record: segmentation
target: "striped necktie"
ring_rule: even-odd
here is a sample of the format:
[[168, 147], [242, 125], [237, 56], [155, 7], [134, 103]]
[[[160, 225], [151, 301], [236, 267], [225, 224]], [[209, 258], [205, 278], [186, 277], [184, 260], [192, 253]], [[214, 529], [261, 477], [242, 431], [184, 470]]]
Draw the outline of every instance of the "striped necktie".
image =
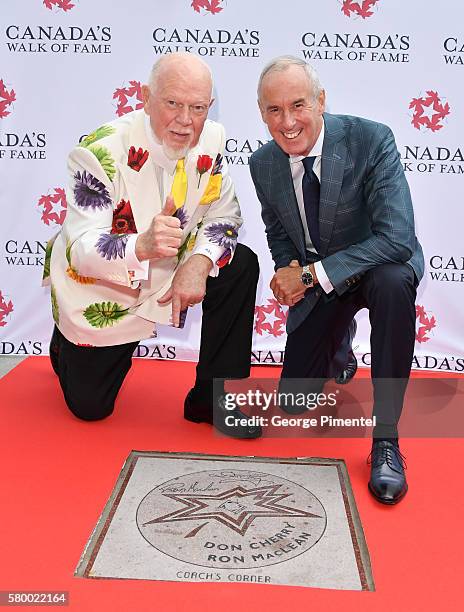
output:
[[307, 157], [302, 160], [304, 166], [305, 172], [303, 176], [302, 185], [303, 197], [307, 223], [309, 234], [313, 245], [318, 253], [320, 250], [319, 213], [320, 187], [319, 181], [313, 170], [313, 165], [316, 157]]
[[171, 189], [171, 196], [173, 197], [176, 209], [179, 209], [185, 203], [187, 191], [187, 176], [185, 171], [184, 162], [185, 157], [177, 161], [175, 173]]

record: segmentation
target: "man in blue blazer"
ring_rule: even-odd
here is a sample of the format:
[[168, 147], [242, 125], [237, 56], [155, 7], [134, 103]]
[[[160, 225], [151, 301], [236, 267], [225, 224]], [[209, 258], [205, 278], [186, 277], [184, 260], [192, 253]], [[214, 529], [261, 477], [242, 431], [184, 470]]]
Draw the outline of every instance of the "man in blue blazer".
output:
[[[422, 250], [415, 235], [412, 202], [392, 132], [387, 126], [357, 117], [325, 113], [325, 93], [313, 68], [298, 58], [283, 56], [270, 62], [261, 73], [258, 88], [258, 99], [261, 115], [274, 139], [253, 154], [250, 160], [250, 170], [262, 209], [262, 216], [276, 271], [270, 286], [277, 300], [290, 307], [287, 326], [288, 334], [282, 378], [328, 379], [332, 361], [358, 309], [368, 308], [371, 325], [372, 378], [374, 385], [374, 413], [376, 421], [371, 459], [370, 491], [379, 502], [396, 504], [407, 492], [403, 458], [399, 450], [397, 425], [412, 361], [415, 337], [415, 306], [416, 288], [423, 274], [424, 264]], [[295, 413], [301, 408], [286, 409]]]

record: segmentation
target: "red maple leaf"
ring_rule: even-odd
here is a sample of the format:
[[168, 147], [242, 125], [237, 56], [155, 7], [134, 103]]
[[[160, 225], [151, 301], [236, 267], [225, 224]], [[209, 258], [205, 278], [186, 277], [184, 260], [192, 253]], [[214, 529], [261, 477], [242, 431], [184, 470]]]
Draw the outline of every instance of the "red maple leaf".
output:
[[420, 326], [416, 332], [416, 341], [420, 343], [426, 342], [430, 339], [426, 334], [436, 327], [436, 320], [433, 315], [429, 318], [426, 312], [424, 307], [420, 305], [416, 305], [416, 319], [418, 319]]
[[6, 316], [8, 316], [12, 311], [13, 313], [13, 305], [11, 301], [7, 302], [5, 301], [1, 291], [0, 289], [0, 327], [6, 326], [7, 322], [3, 320]]
[[[113, 94], [113, 99], [117, 99], [118, 103], [116, 111], [117, 116], [121, 117], [125, 114], [143, 108], [143, 101], [140, 82], [132, 79], [129, 83], [130, 87], [117, 88]], [[129, 98], [135, 98], [135, 102]]]
[[71, 3], [71, 0], [43, 0], [43, 4], [49, 9], [52, 10], [53, 6], [53, 5], [60, 9], [61, 9], [66, 12], [67, 11], [72, 9], [75, 5]]
[[440, 119], [444, 119], [450, 112], [450, 108], [448, 103], [444, 104], [446, 105], [439, 105], [439, 107], [437, 110], [437, 115], [438, 115]]
[[222, 1], [223, 0], [211, 0], [210, 3], [210, 7], [209, 12], [211, 12], [211, 14], [216, 14], [222, 11], [223, 10], [222, 7], [219, 6]]
[[426, 342], [430, 340], [430, 338], [426, 336], [426, 331], [424, 327], [420, 327], [416, 333], [416, 341], [420, 343], [422, 343]]
[[[57, 225], [62, 225], [65, 219], [67, 210], [67, 204], [65, 190], [59, 187], [56, 187], [53, 194], [42, 195], [38, 202], [38, 206], [43, 206], [43, 210], [41, 219], [48, 227], [52, 221]], [[56, 206], [54, 211], [54, 205], [61, 205], [61, 210], [57, 213]]]
[[208, 0], [193, 0], [191, 4], [191, 5], [196, 12], [200, 13], [200, 9], [202, 8], [206, 9], [210, 6]]
[[14, 90], [12, 88], [9, 92], [5, 86], [3, 80], [0, 80], [0, 118], [3, 118], [10, 114], [10, 111], [6, 109], [16, 100], [16, 95]]
[[426, 332], [430, 331], [434, 328], [436, 327], [436, 320], [434, 316], [432, 314], [432, 316], [429, 320], [428, 318], [425, 324], [424, 323], [424, 328], [426, 331]]
[[421, 318], [426, 316], [424, 307], [420, 305], [416, 305], [416, 318], [419, 317], [419, 321], [422, 322], [421, 319]]
[[359, 7], [359, 3], [355, 3], [350, 0], [344, 0], [342, 6], [342, 11], [346, 16], [350, 17], [351, 13], [356, 11], [355, 4]]
[[432, 132], [436, 132], [444, 127], [440, 124], [432, 120], [431, 122], [430, 119], [427, 126]]
[[[289, 313], [283, 311], [279, 303], [274, 298], [268, 299], [268, 305], [259, 305], [255, 307], [255, 312], [256, 318], [254, 330], [260, 335], [266, 332], [275, 337], [283, 335], [285, 331], [285, 326], [288, 314]], [[274, 320], [272, 323], [266, 320], [266, 315], [274, 315]]]
[[344, 0], [342, 6], [342, 11], [346, 16], [350, 17], [352, 13], [356, 14], [364, 19], [373, 15], [373, 11], [369, 10], [380, 0], [363, 0], [362, 4], [358, 2], [354, 2], [350, 0]]
[[423, 105], [425, 101], [422, 97], [418, 98], [415, 98], [410, 102], [409, 107], [410, 109], [414, 108], [416, 112], [421, 113], [423, 112]]
[[202, 9], [212, 14], [216, 14], [224, 10], [220, 6], [222, 0], [193, 0], [191, 5], [196, 12], [200, 13]]
[[438, 103], [440, 102], [440, 98], [437, 92], [432, 90], [428, 90], [430, 91], [426, 91], [426, 93], [428, 97], [424, 100], [425, 105], [429, 106], [432, 104]]

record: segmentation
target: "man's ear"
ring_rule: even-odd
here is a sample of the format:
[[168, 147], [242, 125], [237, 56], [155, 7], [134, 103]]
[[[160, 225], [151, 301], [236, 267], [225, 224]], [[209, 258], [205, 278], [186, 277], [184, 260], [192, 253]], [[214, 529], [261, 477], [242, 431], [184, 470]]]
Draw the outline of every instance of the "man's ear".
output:
[[141, 86], [142, 100], [143, 100], [144, 108], [146, 114], [149, 114], [148, 109], [151, 92], [149, 86], [145, 84]]

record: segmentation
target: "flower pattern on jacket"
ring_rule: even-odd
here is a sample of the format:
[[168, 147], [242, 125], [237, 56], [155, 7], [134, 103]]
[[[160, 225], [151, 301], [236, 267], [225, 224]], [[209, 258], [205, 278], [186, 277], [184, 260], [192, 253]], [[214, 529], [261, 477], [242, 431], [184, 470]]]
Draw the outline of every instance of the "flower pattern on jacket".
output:
[[206, 227], [204, 234], [213, 242], [227, 249], [234, 250], [237, 240], [238, 233], [236, 227], [227, 223], [212, 223]]
[[96, 246], [97, 252], [103, 257], [109, 261], [118, 257], [122, 259], [125, 255], [126, 245], [128, 240], [128, 236], [124, 234], [112, 234], [105, 233], [101, 234], [95, 246]]
[[182, 230], [185, 228], [187, 224], [189, 219], [184, 209], [184, 207], [179, 207], [176, 211], [173, 215], [173, 216], [178, 218], [180, 222], [180, 226]]
[[215, 161], [206, 187], [201, 199], [199, 203], [201, 205], [206, 205], [210, 204], [219, 199], [221, 193], [222, 185], [222, 162], [223, 158], [221, 154], [218, 154]]
[[111, 234], [128, 234], [137, 233], [137, 230], [132, 211], [130, 201], [122, 199], [113, 213], [113, 219], [112, 223]]
[[198, 183], [199, 188], [202, 175], [208, 171], [211, 167], [213, 163], [213, 159], [208, 155], [199, 155], [197, 160], [197, 164], [196, 168], [199, 176]]
[[128, 166], [134, 170], [139, 172], [147, 160], [150, 153], [146, 150], [142, 150], [140, 146], [137, 151], [134, 146], [131, 146], [128, 153]]
[[90, 173], [83, 169], [82, 174], [80, 171], [76, 171], [74, 175], [75, 184], [74, 187], [74, 195], [76, 203], [79, 207], [97, 209], [107, 208], [112, 206], [111, 198], [105, 185]]

